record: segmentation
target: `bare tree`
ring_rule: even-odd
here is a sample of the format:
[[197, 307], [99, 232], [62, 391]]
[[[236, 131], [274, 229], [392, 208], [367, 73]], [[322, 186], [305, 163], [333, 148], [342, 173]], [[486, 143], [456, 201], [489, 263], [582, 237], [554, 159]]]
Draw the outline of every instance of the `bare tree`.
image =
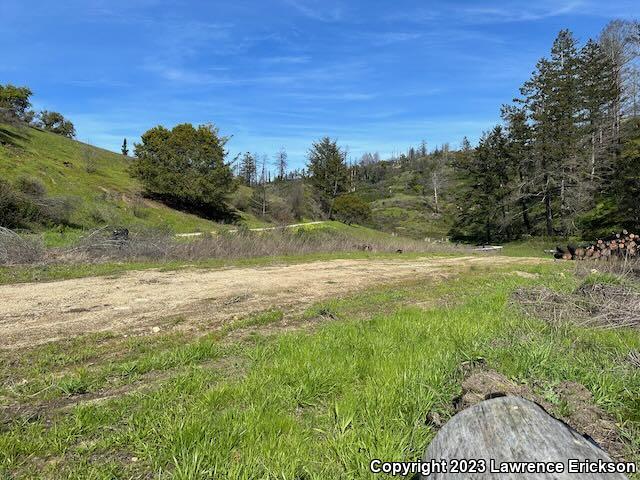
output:
[[282, 147], [276, 154], [276, 159], [277, 175], [277, 179], [281, 181], [285, 179], [286, 175], [287, 163], [287, 158], [288, 158], [286, 150]]

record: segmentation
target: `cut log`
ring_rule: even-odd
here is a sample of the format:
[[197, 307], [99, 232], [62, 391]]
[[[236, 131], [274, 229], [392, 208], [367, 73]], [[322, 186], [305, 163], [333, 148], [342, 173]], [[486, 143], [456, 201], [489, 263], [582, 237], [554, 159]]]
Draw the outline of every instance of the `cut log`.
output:
[[[552, 417], [536, 404], [519, 397], [507, 396], [483, 401], [459, 413], [443, 426], [429, 446], [423, 457], [424, 462], [445, 460], [450, 469], [446, 473], [434, 472], [418, 477], [425, 480], [479, 479], [484, 480], [504, 479], [521, 480], [555, 480], [623, 480], [628, 478], [622, 473], [569, 473], [570, 458], [582, 462], [613, 462], [606, 452], [564, 423]], [[488, 467], [506, 465], [502, 462], [560, 462], [564, 464], [564, 473], [492, 473]], [[454, 473], [450, 471], [453, 459], [482, 460], [487, 467], [485, 472], [469, 473]]]

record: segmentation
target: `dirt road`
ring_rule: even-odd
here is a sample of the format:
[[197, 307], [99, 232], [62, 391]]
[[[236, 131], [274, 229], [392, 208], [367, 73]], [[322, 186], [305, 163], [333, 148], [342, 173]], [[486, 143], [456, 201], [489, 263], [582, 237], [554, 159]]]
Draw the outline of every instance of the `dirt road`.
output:
[[339, 260], [254, 268], [234, 268], [213, 270], [185, 269], [168, 272], [153, 270], [130, 272], [118, 277], [95, 277], [54, 282], [10, 285], [0, 286], [0, 349], [13, 349], [78, 336], [86, 333], [108, 331], [126, 334], [132, 334], [177, 328], [188, 329], [214, 329], [233, 319], [271, 308], [299, 311], [321, 299], [351, 292], [365, 287], [402, 280], [424, 278], [447, 274], [472, 265], [524, 264], [541, 261], [537, 259], [521, 259], [494, 256], [490, 257], [431, 258], [404, 260]]

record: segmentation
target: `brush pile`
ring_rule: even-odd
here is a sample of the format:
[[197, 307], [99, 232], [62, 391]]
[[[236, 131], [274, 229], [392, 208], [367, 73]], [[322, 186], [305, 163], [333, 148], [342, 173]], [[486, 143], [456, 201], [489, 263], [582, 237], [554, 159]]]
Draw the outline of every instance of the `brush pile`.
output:
[[614, 234], [607, 238], [603, 239], [599, 239], [594, 243], [577, 246], [568, 245], [566, 250], [558, 246], [553, 253], [555, 259], [572, 260], [596, 259], [623, 258], [636, 258], [640, 252], [640, 235], [623, 230], [622, 232]]

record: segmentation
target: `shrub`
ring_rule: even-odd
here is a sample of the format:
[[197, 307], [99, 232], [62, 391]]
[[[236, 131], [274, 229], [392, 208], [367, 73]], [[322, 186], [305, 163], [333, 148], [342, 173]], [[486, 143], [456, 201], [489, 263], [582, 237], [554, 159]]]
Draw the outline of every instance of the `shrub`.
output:
[[86, 173], [92, 174], [96, 172], [98, 168], [98, 164], [95, 151], [88, 146], [84, 146], [82, 153], [82, 159]]
[[348, 194], [336, 198], [333, 208], [335, 218], [340, 221], [347, 224], [358, 223], [362, 224], [368, 222], [371, 217], [371, 210], [368, 204], [355, 194]]
[[109, 224], [114, 218], [113, 212], [107, 206], [99, 205], [92, 208], [89, 213], [89, 216], [94, 223], [100, 225]]
[[43, 183], [39, 180], [33, 177], [21, 177], [16, 181], [16, 186], [19, 191], [24, 194], [34, 198], [39, 198], [44, 196], [46, 192], [46, 189]]
[[144, 202], [141, 198], [137, 197], [132, 201], [132, 211], [133, 215], [137, 218], [144, 219], [149, 217], [149, 211]]
[[8, 228], [23, 228], [28, 227], [28, 224], [38, 217], [39, 209], [37, 205], [28, 197], [15, 189], [6, 181], [0, 179], [0, 226]]
[[39, 206], [40, 213], [37, 221], [44, 224], [63, 225], [71, 225], [71, 216], [76, 209], [77, 199], [72, 197], [64, 196], [60, 196], [58, 197], [52, 197], [44, 198], [40, 201]]
[[286, 201], [279, 197], [272, 197], [269, 204], [271, 217], [279, 224], [286, 224], [292, 222], [294, 218], [291, 207]]
[[236, 209], [247, 213], [250, 209], [253, 192], [251, 188], [244, 185], [241, 185], [232, 195], [230, 199], [230, 204]]
[[20, 228], [30, 228], [33, 224], [52, 225], [69, 225], [71, 216], [75, 208], [76, 201], [71, 197], [45, 197], [44, 192], [44, 186], [35, 179], [24, 178], [18, 181], [18, 189], [7, 182], [0, 180], [0, 226], [13, 229]]

